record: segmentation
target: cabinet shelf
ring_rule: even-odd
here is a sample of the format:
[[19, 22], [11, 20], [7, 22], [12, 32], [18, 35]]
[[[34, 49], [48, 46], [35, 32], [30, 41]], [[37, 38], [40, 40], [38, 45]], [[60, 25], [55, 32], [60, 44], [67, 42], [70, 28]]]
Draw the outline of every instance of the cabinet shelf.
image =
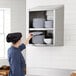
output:
[[52, 46], [51, 47], [55, 45], [52, 44], [29, 44], [33, 46], [44, 47], [44, 46], [46, 47], [50, 46], [48, 47]]
[[42, 31], [49, 30], [54, 30], [54, 28], [30, 28], [29, 30], [31, 31], [42, 30]]
[[64, 44], [64, 6], [62, 5], [56, 5], [58, 6], [53, 5], [51, 6], [41, 6], [33, 8], [30, 9], [26, 11], [26, 38], [29, 32], [30, 34], [31, 32], [37, 34], [38, 33], [42, 33], [42, 34], [34, 36], [32, 38], [29, 42], [30, 45], [35, 46], [63, 46]]

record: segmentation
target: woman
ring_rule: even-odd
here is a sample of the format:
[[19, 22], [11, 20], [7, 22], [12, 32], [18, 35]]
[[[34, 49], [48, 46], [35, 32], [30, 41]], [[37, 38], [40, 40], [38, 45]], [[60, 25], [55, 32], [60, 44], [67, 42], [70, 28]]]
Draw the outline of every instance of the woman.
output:
[[32, 38], [32, 34], [29, 35], [27, 39], [26, 39], [24, 43], [21, 44], [21, 40], [22, 34], [18, 32], [16, 33], [12, 33], [8, 34], [6, 38], [7, 42], [11, 42], [12, 44], [10, 48], [8, 50], [8, 59], [10, 66], [10, 71], [9, 76], [24, 76], [25, 75], [24, 68], [26, 67], [24, 58], [21, 52], [21, 51], [25, 49], [27, 44], [28, 44], [30, 39]]

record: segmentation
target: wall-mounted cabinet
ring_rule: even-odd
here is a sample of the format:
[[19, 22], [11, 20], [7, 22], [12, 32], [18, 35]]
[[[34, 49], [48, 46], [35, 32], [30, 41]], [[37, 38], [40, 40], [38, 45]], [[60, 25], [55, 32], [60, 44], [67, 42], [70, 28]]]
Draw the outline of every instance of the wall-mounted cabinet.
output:
[[62, 46], [64, 43], [64, 6], [63, 5], [57, 6], [52, 6], [54, 5], [50, 6], [43, 6], [32, 8], [26, 11], [26, 38], [29, 32], [30, 33], [31, 32], [37, 35], [33, 36], [34, 37], [30, 40], [29, 44], [36, 45], [41, 45], [39, 46], [43, 45], [47, 46], [45, 45], [50, 46]]

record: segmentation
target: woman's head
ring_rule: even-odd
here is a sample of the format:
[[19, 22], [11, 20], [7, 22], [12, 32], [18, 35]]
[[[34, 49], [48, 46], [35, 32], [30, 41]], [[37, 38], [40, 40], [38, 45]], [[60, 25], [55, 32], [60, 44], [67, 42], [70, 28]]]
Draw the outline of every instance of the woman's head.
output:
[[18, 41], [20, 43], [22, 35], [22, 33], [18, 32], [14, 33], [9, 33], [6, 38], [6, 40], [8, 43], [12, 42], [10, 43], [16, 44]]

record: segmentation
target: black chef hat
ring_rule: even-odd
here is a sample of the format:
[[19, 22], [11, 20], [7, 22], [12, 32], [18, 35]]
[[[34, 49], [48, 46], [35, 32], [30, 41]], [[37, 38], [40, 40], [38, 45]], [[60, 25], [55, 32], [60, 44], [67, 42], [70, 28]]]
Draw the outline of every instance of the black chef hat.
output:
[[7, 43], [8, 42], [11, 42], [15, 44], [17, 41], [21, 39], [22, 35], [22, 33], [18, 32], [14, 33], [9, 33], [6, 38]]

